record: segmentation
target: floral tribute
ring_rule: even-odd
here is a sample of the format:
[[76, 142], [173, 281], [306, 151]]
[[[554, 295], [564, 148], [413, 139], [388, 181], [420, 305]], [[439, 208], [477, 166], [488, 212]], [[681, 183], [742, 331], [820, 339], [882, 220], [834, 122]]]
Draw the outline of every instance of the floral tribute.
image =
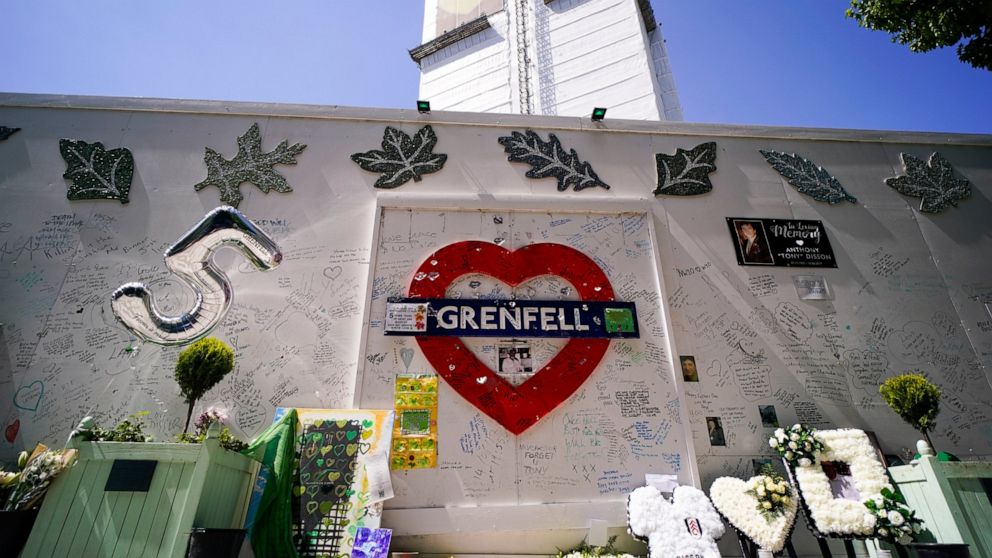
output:
[[[808, 464], [800, 463], [794, 467], [794, 477], [809, 513], [813, 528], [824, 535], [864, 537], [874, 536], [877, 521], [875, 515], [866, 512], [865, 501], [883, 499], [882, 491], [892, 489], [884, 468], [878, 459], [873, 446], [864, 431], [853, 429], [820, 430], [814, 435], [824, 446]], [[833, 474], [832, 479], [825, 470], [833, 468], [839, 463], [845, 464], [851, 475]]]
[[763, 470], [763, 474], [752, 478], [747, 482], [731, 477], [722, 477], [715, 480], [710, 489], [710, 497], [717, 510], [727, 519], [729, 523], [764, 550], [778, 552], [783, 549], [793, 528], [798, 509], [798, 502], [789, 483], [778, 473], [769, 467]]
[[720, 558], [716, 541], [724, 532], [724, 524], [712, 503], [702, 491], [690, 486], [680, 486], [675, 489], [671, 503], [656, 488], [648, 486], [639, 488], [630, 494], [627, 507], [629, 531], [633, 536], [646, 541], [649, 547], [649, 558]]
[[874, 538], [891, 543], [909, 544], [923, 528], [923, 521], [915, 516], [915, 511], [906, 506], [905, 501], [901, 495], [887, 488], [883, 488], [881, 492], [882, 499], [868, 499], [864, 503], [869, 512], [876, 517], [875, 525]]
[[796, 424], [788, 429], [778, 428], [769, 440], [769, 445], [787, 462], [791, 465], [809, 466], [815, 459], [817, 453], [824, 449], [823, 444], [816, 436], [816, 430], [804, 426], [800, 424]]
[[18, 456], [18, 472], [0, 471], [0, 510], [6, 511], [31, 509], [37, 506], [47, 491], [50, 485], [60, 473], [74, 462], [76, 457], [76, 450], [51, 450], [39, 443], [32, 453], [23, 452]]
[[591, 545], [584, 541], [581, 545], [571, 550], [565, 551], [559, 551], [556, 558], [637, 558], [630, 554], [620, 552], [614, 547], [617, 537], [612, 535], [605, 546], [597, 546]]

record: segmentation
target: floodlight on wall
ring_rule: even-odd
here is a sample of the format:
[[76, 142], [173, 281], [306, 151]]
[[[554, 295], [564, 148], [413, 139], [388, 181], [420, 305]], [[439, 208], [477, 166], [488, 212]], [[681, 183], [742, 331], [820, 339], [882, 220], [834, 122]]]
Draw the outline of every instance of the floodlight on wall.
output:
[[429, 113], [431, 110], [429, 101], [423, 100], [417, 100], [417, 108], [418, 112], [423, 113]]
[[608, 108], [597, 107], [593, 109], [591, 117], [592, 121], [602, 121], [605, 117], [606, 112]]

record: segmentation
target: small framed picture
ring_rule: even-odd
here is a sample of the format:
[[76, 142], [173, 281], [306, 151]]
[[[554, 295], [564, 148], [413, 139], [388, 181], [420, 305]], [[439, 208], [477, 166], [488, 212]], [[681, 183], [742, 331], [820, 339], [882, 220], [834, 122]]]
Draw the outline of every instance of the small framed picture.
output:
[[706, 417], [707, 430], [711, 446], [726, 446], [726, 437], [722, 425], [722, 421], [720, 417]]
[[680, 357], [681, 366], [684, 382], [699, 382], [698, 370], [697, 370], [694, 356], [688, 355], [684, 355]]
[[779, 427], [779, 424], [776, 411], [774, 405], [762, 405], [758, 407], [762, 425], [764, 427], [771, 427], [775, 428]]
[[529, 343], [516, 340], [499, 342], [497, 349], [498, 361], [497, 366], [498, 374], [511, 385], [518, 386], [533, 376], [533, 364], [531, 347]]

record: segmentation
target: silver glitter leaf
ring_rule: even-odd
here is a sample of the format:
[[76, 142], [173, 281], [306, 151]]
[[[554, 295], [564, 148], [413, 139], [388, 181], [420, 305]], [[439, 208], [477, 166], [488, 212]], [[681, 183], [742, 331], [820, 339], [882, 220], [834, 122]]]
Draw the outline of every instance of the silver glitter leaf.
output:
[[204, 159], [208, 172], [207, 178], [193, 187], [198, 191], [210, 186], [217, 186], [221, 190], [220, 200], [236, 208], [243, 199], [238, 187], [243, 183], [252, 183], [264, 193], [274, 190], [283, 193], [292, 191], [285, 178], [271, 167], [277, 164], [293, 165], [297, 162], [295, 158], [306, 148], [306, 144], [289, 145], [287, 140], [282, 141], [272, 152], [264, 153], [261, 147], [261, 136], [257, 122], [249, 128], [246, 133], [238, 138], [238, 154], [229, 161], [212, 149], [206, 146]]
[[708, 193], [713, 189], [708, 175], [716, 170], [715, 162], [717, 144], [713, 142], [708, 142], [696, 146], [690, 150], [684, 150], [679, 147], [674, 155], [656, 154], [656, 162], [658, 178], [658, 187], [653, 191], [654, 196], [663, 195], [688, 196]]
[[525, 174], [529, 178], [556, 178], [558, 183], [558, 191], [565, 191], [572, 185], [575, 191], [597, 186], [607, 189], [611, 187], [598, 177], [589, 163], [581, 160], [574, 148], [566, 152], [555, 134], [549, 134], [549, 141], [545, 142], [534, 131], [528, 130], [524, 133], [514, 131], [511, 136], [500, 137], [498, 141], [509, 155], [507, 161], [528, 163], [532, 168]]
[[5, 126], [0, 126], [0, 141], [3, 141], [7, 139], [22, 128], [13, 128]]
[[382, 173], [381, 177], [375, 182], [374, 187], [389, 189], [398, 187], [413, 179], [415, 183], [421, 181], [422, 175], [436, 172], [442, 169], [447, 158], [447, 154], [434, 154], [433, 150], [437, 142], [437, 138], [431, 126], [427, 125], [419, 130], [412, 138], [405, 133], [392, 127], [386, 127], [380, 150], [352, 154], [351, 159], [366, 171]]
[[848, 193], [836, 178], [829, 174], [826, 170], [809, 160], [794, 154], [787, 154], [782, 152], [759, 150], [769, 164], [795, 188], [801, 193], [809, 196], [819, 201], [835, 204], [845, 201], [856, 203], [856, 198]]
[[955, 176], [953, 167], [935, 151], [927, 163], [920, 159], [905, 153], [900, 154], [907, 175], [884, 179], [886, 184], [904, 195], [921, 198], [920, 211], [926, 213], [939, 213], [949, 205], [956, 207], [956, 202], [971, 196], [971, 185], [969, 181]]
[[61, 154], [67, 165], [63, 178], [71, 180], [73, 184], [68, 187], [67, 196], [68, 200], [113, 199], [125, 204], [129, 201], [128, 197], [134, 170], [133, 154], [126, 148], [106, 150], [101, 142], [89, 143], [80, 140], [60, 139], [59, 146]]

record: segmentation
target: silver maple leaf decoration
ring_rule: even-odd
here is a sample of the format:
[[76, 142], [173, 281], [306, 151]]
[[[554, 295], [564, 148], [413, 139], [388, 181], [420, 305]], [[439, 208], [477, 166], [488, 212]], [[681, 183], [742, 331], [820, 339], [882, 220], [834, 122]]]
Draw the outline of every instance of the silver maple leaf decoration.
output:
[[951, 165], [935, 151], [927, 162], [906, 153], [900, 153], [902, 159], [906, 175], [884, 179], [886, 184], [904, 195], [921, 198], [920, 211], [926, 213], [939, 213], [949, 205], [957, 207], [957, 201], [967, 198], [971, 195], [971, 184], [967, 179], [957, 178]]
[[566, 152], [555, 134], [549, 134], [549, 141], [545, 142], [533, 131], [527, 129], [526, 133], [512, 132], [511, 136], [500, 137], [498, 141], [509, 155], [507, 161], [528, 163], [532, 168], [524, 174], [529, 178], [542, 178], [553, 177], [557, 179], [559, 191], [566, 191], [570, 185], [577, 191], [596, 186], [607, 189], [611, 187], [599, 178], [589, 163], [581, 160], [574, 148]]
[[655, 154], [658, 178], [658, 184], [653, 193], [655, 196], [664, 195], [687, 196], [709, 193], [713, 188], [708, 175], [717, 169], [715, 164], [717, 143], [713, 142], [708, 142], [696, 146], [689, 150], [677, 149], [675, 155]]
[[793, 186], [798, 191], [819, 201], [835, 204], [845, 201], [857, 204], [857, 199], [846, 191], [838, 180], [821, 167], [809, 160], [798, 155], [772, 151], [759, 150], [769, 164]]
[[298, 161], [294, 158], [305, 149], [307, 145], [298, 143], [290, 146], [287, 140], [282, 141], [274, 150], [267, 153], [262, 152], [260, 130], [256, 122], [246, 133], [238, 138], [238, 154], [229, 161], [210, 147], [206, 147], [204, 159], [208, 173], [206, 178], [193, 187], [198, 191], [210, 186], [216, 186], [221, 190], [220, 201], [237, 208], [243, 197], [239, 190], [240, 183], [254, 183], [264, 194], [272, 190], [283, 193], [292, 191], [285, 178], [271, 167], [277, 164], [294, 165]]
[[387, 126], [381, 144], [382, 150], [371, 150], [366, 152], [352, 154], [351, 159], [366, 171], [382, 173], [375, 183], [373, 187], [388, 189], [399, 187], [412, 179], [416, 182], [421, 181], [422, 175], [437, 172], [443, 168], [448, 155], [432, 153], [438, 140], [431, 126], [427, 125], [422, 128], [412, 137], [397, 129]]
[[107, 199], [117, 200], [124, 204], [129, 203], [129, 195], [134, 169], [134, 160], [131, 151], [125, 148], [118, 148], [107, 151], [101, 142], [88, 143], [80, 140], [60, 139], [59, 146], [61, 154], [67, 165], [63, 178], [71, 180], [72, 184], [68, 187], [67, 199], [72, 200]]

